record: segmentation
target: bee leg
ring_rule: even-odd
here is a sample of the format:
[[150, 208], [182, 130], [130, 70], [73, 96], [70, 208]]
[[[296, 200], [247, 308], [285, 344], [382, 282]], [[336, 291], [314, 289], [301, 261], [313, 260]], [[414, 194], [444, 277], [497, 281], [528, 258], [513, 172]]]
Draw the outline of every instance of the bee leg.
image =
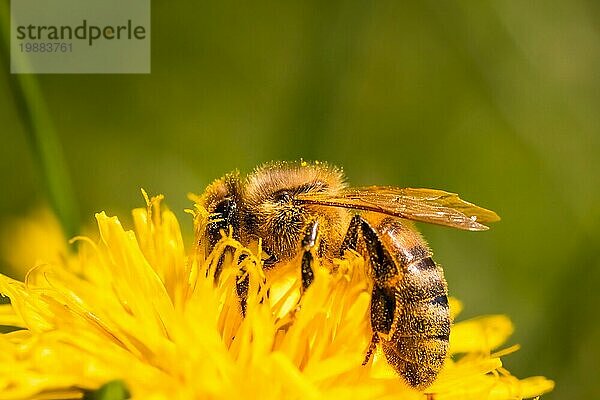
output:
[[385, 289], [375, 284], [372, 292], [370, 316], [373, 334], [370, 345], [367, 351], [363, 365], [367, 363], [375, 350], [377, 344], [380, 340], [380, 334], [388, 335], [390, 331], [393, 323], [395, 307], [395, 298]]
[[242, 266], [239, 271], [236, 280], [236, 293], [239, 300], [242, 317], [246, 317], [247, 304], [249, 285], [249, 276], [246, 271]]
[[[223, 269], [223, 266], [225, 259], [228, 255], [232, 257], [233, 257], [234, 253], [234, 249], [228, 246], [223, 250], [223, 251], [219, 258], [215, 267], [213, 278], [214, 282], [216, 285], [218, 281]], [[208, 275], [208, 270], [207, 273]]]
[[393, 329], [396, 307], [396, 301], [395, 290], [387, 285], [389, 278], [398, 275], [397, 267], [388, 251], [386, 250], [377, 234], [367, 221], [361, 220], [361, 232], [369, 258], [372, 276], [374, 284], [371, 301], [371, 325], [374, 337], [380, 338], [380, 334], [386, 337]]
[[379, 341], [379, 335], [375, 332], [372, 336], [370, 344], [368, 349], [365, 355], [365, 358], [362, 364], [363, 366], [367, 364], [369, 361], [373, 353], [376, 349], [377, 344]]
[[301, 276], [303, 289], [306, 290], [314, 280], [314, 272], [313, 267], [314, 261], [314, 257], [311, 251], [317, 245], [317, 241], [319, 225], [318, 220], [315, 219], [308, 224], [305, 233], [305, 235], [302, 241], [303, 254], [301, 264]]
[[[236, 278], [236, 292], [239, 301], [242, 317], [246, 316], [248, 296], [249, 290], [250, 285], [249, 276], [245, 267], [241, 266], [238, 271]], [[247, 258], [247, 254], [241, 254], [238, 260], [238, 266]], [[266, 285], [267, 282], [265, 278], [263, 278], [263, 285]], [[269, 298], [269, 288], [266, 292], [266, 297]], [[262, 304], [264, 300], [262, 297], [258, 302]]]
[[344, 239], [341, 249], [341, 254], [347, 249], [357, 250], [359, 235], [362, 235], [371, 266], [374, 284], [371, 299], [371, 324], [373, 335], [363, 365], [367, 363], [375, 349], [377, 344], [380, 340], [380, 334], [388, 335], [392, 329], [396, 305], [395, 293], [389, 287], [385, 287], [385, 282], [392, 276], [397, 275], [396, 266], [389, 253], [382, 244], [377, 234], [367, 221], [363, 219], [360, 215], [355, 215], [352, 219]]
[[[242, 266], [237, 273], [236, 282], [236, 293], [239, 299], [242, 316], [245, 316], [248, 295], [249, 281], [249, 277], [244, 268]], [[235, 250], [233, 247], [227, 246], [223, 251], [218, 260], [213, 275], [213, 281], [216, 286], [223, 271], [223, 266], [226, 257], [234, 258]], [[238, 265], [247, 257], [244, 253], [238, 258]], [[208, 269], [205, 274], [208, 278]]]

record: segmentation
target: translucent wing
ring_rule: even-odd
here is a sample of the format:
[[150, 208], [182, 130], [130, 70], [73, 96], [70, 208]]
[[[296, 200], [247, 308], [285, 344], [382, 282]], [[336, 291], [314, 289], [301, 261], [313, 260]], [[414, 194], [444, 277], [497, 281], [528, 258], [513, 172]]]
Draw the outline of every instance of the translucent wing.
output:
[[463, 200], [456, 194], [433, 189], [396, 188], [391, 187], [372, 186], [360, 188], [349, 188], [338, 194], [332, 195], [325, 192], [316, 192], [299, 194], [296, 199], [298, 203], [347, 208], [372, 211], [407, 219], [434, 224], [442, 225], [466, 230], [479, 231], [489, 229], [483, 223], [495, 222], [500, 219], [496, 213]]

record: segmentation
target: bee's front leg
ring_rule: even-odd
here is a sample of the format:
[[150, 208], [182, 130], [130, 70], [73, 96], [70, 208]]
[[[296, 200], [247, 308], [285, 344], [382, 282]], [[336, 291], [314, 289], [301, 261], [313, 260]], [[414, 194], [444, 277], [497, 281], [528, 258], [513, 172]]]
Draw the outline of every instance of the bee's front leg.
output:
[[[246, 312], [249, 286], [249, 277], [244, 267], [240, 267], [236, 276], [236, 293], [238, 297], [242, 316], [245, 316]], [[213, 273], [213, 280], [215, 285], [217, 285], [223, 270], [223, 266], [226, 259], [232, 260], [240, 265], [247, 255], [242, 254], [237, 261], [233, 260], [236, 249], [230, 246], [227, 246], [219, 257]], [[208, 278], [208, 269], [206, 275]]]
[[[249, 276], [246, 271], [245, 268], [241, 267], [238, 272], [236, 279], [236, 293], [238, 297], [240, 306], [240, 310], [243, 317], [247, 316], [246, 315], [247, 305], [249, 285], [250, 285]], [[237, 263], [241, 263], [247, 256], [243, 253]]]
[[301, 264], [301, 277], [303, 290], [306, 290], [314, 280], [314, 271], [313, 267], [314, 263], [314, 256], [312, 251], [318, 244], [319, 221], [316, 219], [308, 223], [305, 230], [304, 236], [301, 243], [303, 252]]

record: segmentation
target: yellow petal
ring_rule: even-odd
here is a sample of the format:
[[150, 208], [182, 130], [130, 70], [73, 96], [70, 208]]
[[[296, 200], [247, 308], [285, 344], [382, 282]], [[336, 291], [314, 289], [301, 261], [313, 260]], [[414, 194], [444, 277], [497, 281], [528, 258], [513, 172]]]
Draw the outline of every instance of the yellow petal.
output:
[[450, 338], [450, 354], [474, 352], [482, 352], [487, 353], [504, 343], [514, 330], [513, 325], [509, 318], [503, 315], [493, 315], [480, 317], [457, 323], [452, 327]]
[[0, 325], [19, 327], [25, 327], [24, 321], [23, 321], [10, 304], [0, 304]]

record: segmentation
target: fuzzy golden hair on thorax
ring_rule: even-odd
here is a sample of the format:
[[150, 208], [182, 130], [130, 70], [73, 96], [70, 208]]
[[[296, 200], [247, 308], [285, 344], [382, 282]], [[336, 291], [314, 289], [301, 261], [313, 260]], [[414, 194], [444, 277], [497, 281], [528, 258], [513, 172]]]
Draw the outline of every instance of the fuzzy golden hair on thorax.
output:
[[296, 204], [293, 200], [295, 195], [311, 192], [327, 192], [334, 195], [346, 187], [341, 169], [318, 162], [276, 162], [263, 165], [248, 176], [243, 186], [244, 209], [245, 215], [244, 227], [248, 236], [260, 237], [266, 249], [280, 261], [289, 260], [297, 254], [304, 230], [309, 222], [315, 218], [319, 220], [321, 235], [320, 253], [324, 254], [332, 251], [341, 243], [343, 230], [348, 225], [350, 217], [347, 210], [307, 205]]
[[279, 161], [265, 164], [257, 168], [247, 177], [245, 185], [245, 195], [246, 201], [250, 204], [255, 204], [263, 201], [270, 196], [282, 190], [286, 190], [292, 194], [306, 192], [313, 190], [318, 191], [322, 191], [326, 190], [331, 193], [336, 193], [346, 187], [345, 178], [341, 169], [321, 162], [283, 162]]

